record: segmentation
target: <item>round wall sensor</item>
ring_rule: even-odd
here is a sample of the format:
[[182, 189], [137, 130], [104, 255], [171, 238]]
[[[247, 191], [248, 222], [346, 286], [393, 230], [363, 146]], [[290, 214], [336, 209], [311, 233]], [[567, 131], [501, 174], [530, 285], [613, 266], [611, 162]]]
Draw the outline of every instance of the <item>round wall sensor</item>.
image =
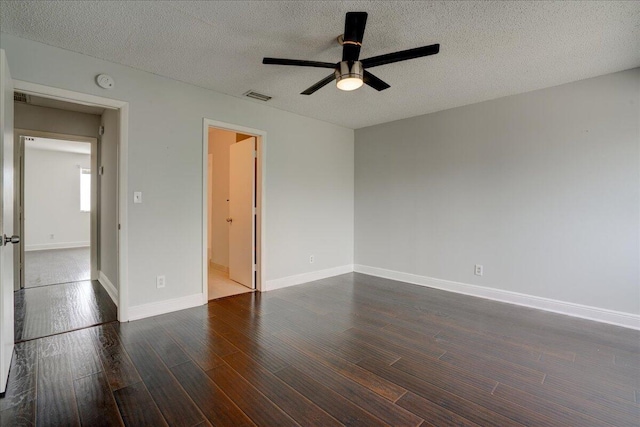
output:
[[101, 74], [96, 77], [96, 81], [99, 86], [105, 89], [111, 89], [113, 88], [115, 84], [114, 79], [110, 76], [106, 74]]

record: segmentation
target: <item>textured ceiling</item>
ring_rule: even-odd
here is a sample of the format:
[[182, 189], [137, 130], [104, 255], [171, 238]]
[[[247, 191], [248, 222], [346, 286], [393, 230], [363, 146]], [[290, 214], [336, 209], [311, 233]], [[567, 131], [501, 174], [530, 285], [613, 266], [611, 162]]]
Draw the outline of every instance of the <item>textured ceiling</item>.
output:
[[[143, 70], [239, 97], [250, 88], [274, 97], [267, 105], [352, 128], [358, 128], [528, 91], [640, 66], [640, 1], [537, 2], [520, 1], [506, 2], [346, 2], [324, 1], [284, 2], [232, 2], [150, 1], [136, 2], [80, 1], [15, 2], [2, 1], [0, 13], [1, 31]], [[343, 32], [346, 11], [367, 11], [369, 15], [361, 58], [436, 43], [442, 44], [439, 55], [379, 67], [372, 71], [392, 87], [379, 93], [368, 87], [344, 93], [331, 84], [309, 97], [298, 94], [328, 74], [325, 69], [261, 65], [262, 56], [337, 62], [342, 52], [334, 38]]]

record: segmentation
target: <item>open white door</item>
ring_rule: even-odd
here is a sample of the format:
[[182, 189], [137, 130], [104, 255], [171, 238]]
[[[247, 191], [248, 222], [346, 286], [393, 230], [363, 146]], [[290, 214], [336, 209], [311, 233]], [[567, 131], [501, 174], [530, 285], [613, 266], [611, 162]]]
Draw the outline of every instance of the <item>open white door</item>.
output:
[[14, 304], [13, 300], [14, 284], [13, 246], [9, 243], [17, 241], [17, 236], [13, 236], [14, 232], [14, 190], [13, 173], [14, 169], [13, 156], [13, 85], [4, 50], [0, 50], [0, 182], [0, 188], [2, 192], [0, 199], [0, 237], [2, 241], [0, 245], [0, 393], [4, 393], [6, 386], [14, 345]]
[[229, 278], [251, 289], [255, 288], [254, 264], [255, 250], [255, 231], [254, 210], [255, 204], [256, 138], [252, 137], [230, 145], [229, 208], [229, 216], [227, 220], [229, 224]]

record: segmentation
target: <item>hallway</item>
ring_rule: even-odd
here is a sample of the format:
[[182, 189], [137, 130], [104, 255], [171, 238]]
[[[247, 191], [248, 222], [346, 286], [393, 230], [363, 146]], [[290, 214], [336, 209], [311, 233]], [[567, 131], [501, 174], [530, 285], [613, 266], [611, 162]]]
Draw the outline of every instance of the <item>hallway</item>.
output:
[[81, 282], [65, 283], [20, 290], [15, 292], [14, 304], [15, 308], [15, 343], [25, 341], [97, 325], [117, 320], [117, 308], [98, 281], [82, 281]]

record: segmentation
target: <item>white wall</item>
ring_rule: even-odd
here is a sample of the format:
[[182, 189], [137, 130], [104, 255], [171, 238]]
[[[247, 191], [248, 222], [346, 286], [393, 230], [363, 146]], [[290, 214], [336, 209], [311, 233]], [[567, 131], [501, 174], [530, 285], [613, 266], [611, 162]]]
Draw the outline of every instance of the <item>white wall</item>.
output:
[[119, 131], [118, 114], [115, 110], [107, 110], [102, 115], [101, 122], [105, 130], [99, 141], [99, 164], [103, 169], [103, 175], [94, 174], [99, 178], [100, 191], [99, 210], [99, 269], [118, 290], [118, 234], [118, 212], [117, 187], [118, 181], [117, 158], [117, 148]]
[[225, 219], [229, 217], [229, 180], [230, 158], [230, 146], [236, 142], [236, 133], [219, 129], [210, 128], [209, 133], [209, 152], [212, 156], [212, 172], [210, 188], [211, 202], [212, 200], [211, 210], [210, 235], [211, 241], [211, 261], [219, 266], [228, 268], [229, 264], [229, 226]]
[[[129, 102], [128, 184], [130, 192], [143, 191], [143, 204], [133, 204], [130, 193], [128, 211], [129, 267], [129, 299], [132, 306], [201, 293], [202, 273], [202, 135], [203, 117], [267, 131], [266, 154], [266, 225], [267, 253], [266, 280], [353, 264], [353, 182], [354, 152], [352, 130], [278, 110], [258, 101], [239, 99], [155, 75], [2, 33], [0, 45], [6, 51], [13, 78], [60, 88], [117, 99]], [[108, 73], [115, 78], [115, 89], [101, 90], [94, 80], [98, 73]], [[166, 288], [156, 289], [155, 276], [166, 274]], [[315, 254], [315, 264], [309, 264], [309, 254]]]
[[25, 148], [24, 192], [25, 196], [24, 214], [25, 218], [25, 251], [36, 250], [88, 246], [90, 242], [90, 212], [80, 212], [80, 168], [90, 168], [90, 155], [58, 151], [32, 149], [27, 141]]
[[100, 122], [100, 116], [96, 115], [33, 105], [15, 102], [14, 123], [15, 128], [22, 129], [42, 131], [80, 136], [97, 137], [98, 129]]
[[[357, 130], [356, 135], [356, 264], [475, 285], [634, 314], [640, 313], [640, 194], [640, 68], [578, 82]], [[474, 264], [484, 264], [484, 276], [474, 276]]]

